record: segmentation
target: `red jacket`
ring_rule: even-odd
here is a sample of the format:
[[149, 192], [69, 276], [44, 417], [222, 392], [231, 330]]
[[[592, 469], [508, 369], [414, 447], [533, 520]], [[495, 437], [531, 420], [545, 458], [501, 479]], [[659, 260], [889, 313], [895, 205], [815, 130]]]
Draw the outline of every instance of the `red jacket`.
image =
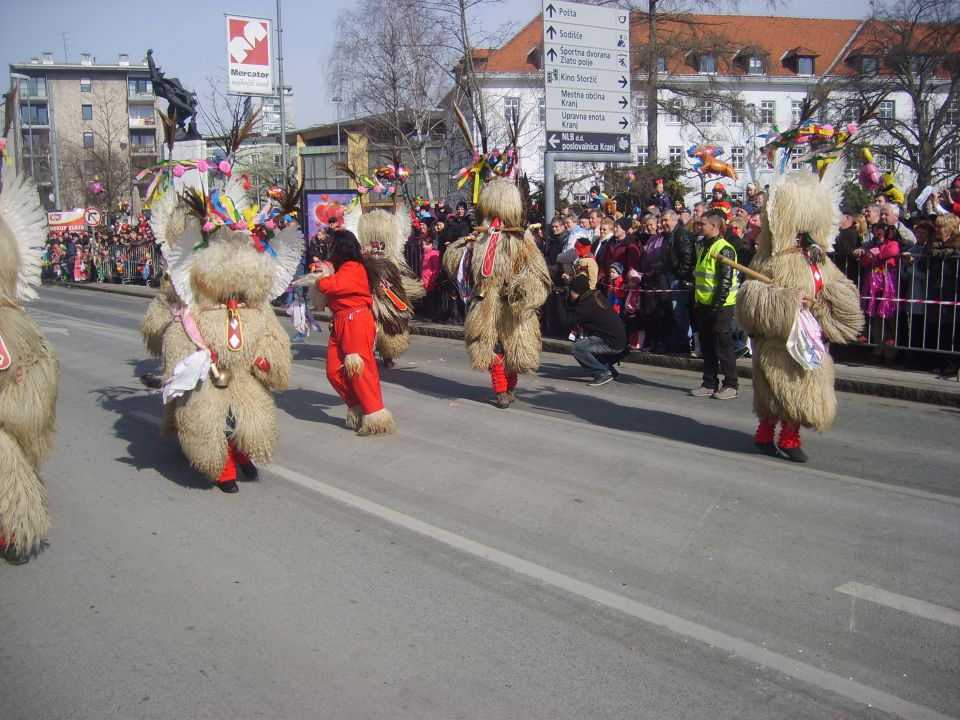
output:
[[317, 287], [326, 297], [329, 308], [335, 314], [346, 312], [363, 308], [372, 308], [373, 302], [369, 287], [369, 283], [366, 270], [362, 263], [354, 261], [347, 261], [331, 276], [320, 278], [317, 282]]

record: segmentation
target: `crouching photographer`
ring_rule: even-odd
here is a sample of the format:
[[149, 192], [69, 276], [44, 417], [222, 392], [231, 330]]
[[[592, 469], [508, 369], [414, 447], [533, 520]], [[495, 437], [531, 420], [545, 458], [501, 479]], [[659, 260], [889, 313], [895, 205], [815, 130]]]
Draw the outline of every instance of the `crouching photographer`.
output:
[[624, 324], [603, 296], [594, 289], [590, 289], [587, 275], [578, 275], [570, 282], [568, 299], [553, 295], [558, 319], [568, 332], [579, 327], [580, 335], [572, 344], [572, 354], [583, 368], [593, 374], [593, 380], [587, 384], [594, 387], [606, 384], [619, 374], [613, 366], [629, 353]]

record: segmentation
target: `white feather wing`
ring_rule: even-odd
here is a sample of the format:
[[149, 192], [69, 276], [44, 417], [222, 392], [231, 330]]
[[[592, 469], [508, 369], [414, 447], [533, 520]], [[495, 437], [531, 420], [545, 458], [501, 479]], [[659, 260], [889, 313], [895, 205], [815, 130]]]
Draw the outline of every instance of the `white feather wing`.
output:
[[170, 188], [151, 206], [151, 216], [150, 225], [156, 242], [161, 244], [166, 243], [173, 244], [175, 237], [167, 238], [167, 233], [170, 228], [170, 223], [171, 217], [179, 205], [177, 193]]
[[252, 204], [247, 193], [244, 189], [242, 184], [238, 179], [231, 177], [226, 184], [223, 190], [224, 194], [228, 196], [233, 203], [237, 210], [242, 215], [244, 210]]
[[344, 228], [352, 233], [356, 236], [358, 236], [358, 228], [360, 217], [363, 215], [362, 210], [361, 203], [358, 198], [357, 203], [352, 203], [347, 209], [344, 214]]
[[276, 298], [286, 290], [295, 274], [303, 255], [303, 243], [300, 229], [296, 224], [292, 224], [276, 233], [269, 246], [276, 252], [274, 278], [271, 298]]
[[160, 247], [166, 261], [170, 278], [178, 295], [187, 306], [193, 306], [195, 299], [192, 292], [190, 278], [191, 270], [194, 257], [194, 248], [204, 241], [198, 221], [193, 217], [188, 221], [184, 232], [172, 242], [161, 243]]
[[1, 239], [17, 247], [21, 262], [18, 275], [16, 294], [17, 299], [24, 302], [37, 298], [36, 288], [41, 283], [42, 256], [46, 239], [47, 219], [41, 206], [36, 186], [31, 180], [12, 171], [7, 172], [0, 195], [0, 234], [6, 236]]

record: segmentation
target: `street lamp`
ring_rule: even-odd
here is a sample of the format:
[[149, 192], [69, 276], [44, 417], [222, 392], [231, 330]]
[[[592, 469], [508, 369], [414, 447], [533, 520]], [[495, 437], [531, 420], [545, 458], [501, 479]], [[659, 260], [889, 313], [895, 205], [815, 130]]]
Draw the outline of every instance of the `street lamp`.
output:
[[30, 154], [30, 166], [32, 180], [36, 183], [33, 139], [33, 128], [32, 107], [30, 101], [30, 92], [29, 83], [30, 77], [24, 74], [18, 73], [11, 73], [9, 77], [18, 81], [18, 87], [22, 81], [27, 81], [27, 89], [26, 93], [28, 114], [28, 142]]
[[341, 155], [341, 144], [340, 121], [340, 111], [339, 106], [343, 99], [338, 95], [331, 100], [336, 103], [337, 115], [336, 113], [337, 131], [338, 162], [342, 162]]

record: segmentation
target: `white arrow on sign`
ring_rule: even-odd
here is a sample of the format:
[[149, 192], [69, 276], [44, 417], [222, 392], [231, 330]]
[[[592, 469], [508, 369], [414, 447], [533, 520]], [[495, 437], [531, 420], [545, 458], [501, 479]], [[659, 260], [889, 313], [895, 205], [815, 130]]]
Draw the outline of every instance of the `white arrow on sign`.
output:
[[554, 133], [550, 134], [548, 142], [551, 148], [555, 150], [560, 142], [558, 136]]

